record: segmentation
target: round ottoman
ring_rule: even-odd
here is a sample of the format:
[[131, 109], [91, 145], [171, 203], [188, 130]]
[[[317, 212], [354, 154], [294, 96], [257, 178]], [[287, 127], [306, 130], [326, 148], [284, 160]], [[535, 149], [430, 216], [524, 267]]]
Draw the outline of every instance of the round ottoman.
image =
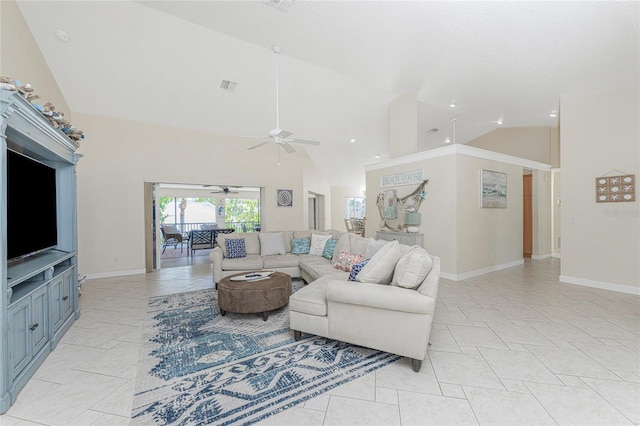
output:
[[218, 284], [218, 301], [220, 312], [223, 317], [227, 312], [238, 313], [262, 313], [262, 317], [265, 322], [268, 319], [269, 311], [274, 310], [287, 305], [291, 291], [291, 277], [287, 274], [279, 272], [274, 272], [267, 278], [255, 281], [232, 281], [231, 278], [238, 276], [249, 274], [251, 272], [242, 272], [221, 279]]

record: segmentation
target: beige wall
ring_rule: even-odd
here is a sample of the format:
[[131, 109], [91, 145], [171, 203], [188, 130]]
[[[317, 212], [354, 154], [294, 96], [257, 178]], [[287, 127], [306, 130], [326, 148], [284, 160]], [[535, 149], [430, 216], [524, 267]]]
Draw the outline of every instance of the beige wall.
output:
[[534, 161], [550, 164], [555, 167], [559, 167], [559, 142], [557, 129], [548, 127], [517, 127], [515, 128], [500, 128], [492, 131], [469, 142], [466, 145], [527, 159]]
[[561, 281], [597, 286], [640, 294], [640, 218], [638, 198], [640, 194], [636, 186], [636, 201], [620, 203], [595, 203], [595, 178], [620, 171], [636, 175], [636, 185], [640, 176], [640, 133], [639, 129], [640, 103], [638, 90], [609, 93], [563, 96], [561, 101], [562, 179], [562, 253]]
[[532, 259], [539, 259], [552, 256], [551, 205], [552, 205], [551, 184], [551, 171], [534, 170], [532, 173], [533, 209], [532, 216], [533, 236], [533, 246]]
[[[427, 251], [434, 255], [441, 257], [443, 271], [454, 275], [457, 271], [456, 234], [456, 160], [454, 154], [440, 157], [406, 162], [400, 165], [378, 168], [366, 172], [367, 197], [366, 202], [367, 218], [365, 235], [375, 237], [377, 231], [381, 229], [381, 216], [376, 203], [377, 195], [383, 190], [380, 186], [380, 176], [422, 169], [424, 178], [430, 180], [426, 188], [427, 194], [420, 207], [419, 211], [422, 216], [419, 232], [424, 235], [424, 246]], [[395, 189], [399, 198], [406, 196], [415, 190], [417, 184], [383, 189]]]
[[[462, 155], [457, 155], [457, 162], [457, 247], [458, 265], [456, 273], [458, 275], [520, 261], [523, 259], [523, 214], [522, 167], [505, 163]], [[499, 172], [507, 174], [507, 208], [481, 208], [481, 173], [483, 169]]]
[[[43, 105], [48, 102], [52, 103], [58, 111], [64, 113], [66, 119], [72, 120], [71, 113], [52, 73], [42, 55], [15, 1], [9, 0], [1, 0], [0, 5], [0, 74], [19, 80], [23, 83], [30, 83], [35, 93], [41, 97], [33, 102]], [[80, 125], [72, 121], [78, 128], [83, 129]]]
[[[420, 208], [422, 215], [420, 233], [424, 234], [425, 249], [442, 258], [442, 270], [447, 278], [460, 279], [517, 264], [522, 262], [523, 197], [522, 184], [523, 167], [519, 162], [528, 163], [512, 157], [496, 155], [490, 152], [458, 145], [420, 153], [368, 167], [366, 172], [367, 192], [367, 235], [374, 236], [376, 231], [380, 229], [380, 217], [376, 204], [376, 195], [381, 192], [379, 182], [381, 176], [422, 169], [425, 179], [429, 179], [427, 195]], [[491, 209], [481, 208], [481, 172], [484, 169], [507, 173], [508, 206], [504, 209]], [[538, 198], [546, 197], [550, 190], [550, 179], [541, 178], [544, 184], [538, 184]], [[539, 234], [543, 232], [550, 234], [549, 219], [538, 219]], [[400, 198], [415, 190], [414, 185], [395, 187]], [[548, 247], [548, 234], [538, 245]], [[536, 206], [536, 209], [545, 209], [545, 206]]]
[[418, 143], [418, 106], [416, 93], [407, 93], [400, 96], [390, 103], [389, 110], [389, 157], [393, 158], [414, 153], [417, 151]]
[[[81, 273], [92, 275], [125, 273], [144, 270], [144, 182], [152, 182], [245, 185], [265, 187], [265, 201], [263, 205], [263, 230], [307, 229], [306, 208], [305, 175], [310, 167], [310, 161], [303, 150], [281, 156], [281, 166], [277, 166], [275, 151], [270, 149], [247, 151], [248, 141], [181, 129], [76, 113], [86, 130], [87, 138], [81, 145], [79, 152], [84, 155], [78, 165], [79, 264]], [[276, 189], [292, 189], [294, 194], [293, 207], [276, 207]], [[311, 184], [316, 192], [329, 195], [329, 187], [316, 180]]]

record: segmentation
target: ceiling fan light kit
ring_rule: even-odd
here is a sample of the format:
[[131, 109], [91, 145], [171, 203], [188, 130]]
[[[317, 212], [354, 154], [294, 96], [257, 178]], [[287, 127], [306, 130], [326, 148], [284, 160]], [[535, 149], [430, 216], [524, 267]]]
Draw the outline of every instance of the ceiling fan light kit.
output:
[[275, 143], [278, 147], [278, 165], [280, 164], [279, 157], [279, 150], [280, 146], [289, 153], [294, 153], [295, 149], [289, 143], [295, 143], [311, 145], [320, 145], [319, 141], [291, 138], [289, 137], [294, 133], [281, 129], [279, 123], [279, 65], [278, 56], [282, 51], [282, 47], [273, 44], [272, 50], [276, 55], [276, 127], [270, 130], [266, 139], [266, 141], [248, 148], [250, 150], [258, 148], [269, 143]]

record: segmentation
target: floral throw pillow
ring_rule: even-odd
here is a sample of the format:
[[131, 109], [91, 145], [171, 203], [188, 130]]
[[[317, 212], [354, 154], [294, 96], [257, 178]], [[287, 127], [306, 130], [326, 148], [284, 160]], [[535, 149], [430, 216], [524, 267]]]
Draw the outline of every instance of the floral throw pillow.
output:
[[226, 239], [225, 243], [227, 251], [227, 258], [229, 259], [238, 258], [242, 258], [246, 257], [246, 253], [245, 238], [237, 238], [235, 239]]
[[350, 274], [348, 278], [348, 281], [356, 281], [356, 278], [358, 274], [362, 269], [368, 262], [368, 260], [367, 260], [362, 261], [362, 262], [354, 264], [351, 269]]
[[363, 254], [352, 254], [342, 250], [339, 253], [337, 260], [333, 263], [333, 267], [347, 272], [351, 272], [352, 266], [363, 261]]
[[292, 247], [292, 254], [309, 254], [310, 250], [310, 238], [306, 237], [308, 238], [296, 238], [292, 239], [291, 243]]

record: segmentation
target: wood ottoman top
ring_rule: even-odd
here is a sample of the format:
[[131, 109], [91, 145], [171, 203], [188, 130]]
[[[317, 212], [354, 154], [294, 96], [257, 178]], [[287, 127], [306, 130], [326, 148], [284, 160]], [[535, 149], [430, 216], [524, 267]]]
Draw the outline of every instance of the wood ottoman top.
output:
[[267, 320], [270, 311], [284, 306], [288, 303], [291, 292], [291, 277], [287, 274], [280, 272], [274, 272], [267, 278], [255, 281], [232, 281], [231, 278], [248, 274], [249, 272], [242, 272], [221, 279], [217, 286], [218, 292], [218, 302], [221, 315], [225, 315], [226, 312], [239, 313], [263, 313], [263, 320]]

